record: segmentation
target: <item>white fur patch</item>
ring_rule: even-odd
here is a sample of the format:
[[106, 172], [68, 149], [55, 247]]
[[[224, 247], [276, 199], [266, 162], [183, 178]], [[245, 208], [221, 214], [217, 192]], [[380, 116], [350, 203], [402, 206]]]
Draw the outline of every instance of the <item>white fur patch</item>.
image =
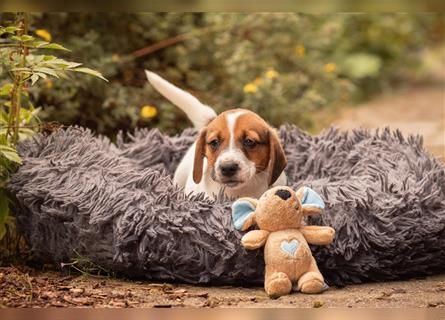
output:
[[239, 171], [234, 178], [242, 182], [247, 182], [254, 176], [256, 172], [256, 168], [255, 163], [249, 160], [242, 151], [236, 145], [235, 126], [239, 116], [245, 113], [245, 111], [237, 111], [226, 115], [227, 126], [229, 131], [229, 145], [226, 149], [222, 151], [217, 160], [215, 164], [216, 172], [216, 176], [219, 180], [222, 178], [220, 174], [219, 167], [222, 165], [229, 163], [237, 163], [239, 167]]
[[229, 130], [230, 139], [229, 148], [229, 149], [233, 149], [235, 146], [235, 139], [234, 130], [236, 122], [239, 116], [245, 113], [245, 111], [238, 111], [236, 112], [235, 112], [227, 114], [226, 118], [227, 126]]

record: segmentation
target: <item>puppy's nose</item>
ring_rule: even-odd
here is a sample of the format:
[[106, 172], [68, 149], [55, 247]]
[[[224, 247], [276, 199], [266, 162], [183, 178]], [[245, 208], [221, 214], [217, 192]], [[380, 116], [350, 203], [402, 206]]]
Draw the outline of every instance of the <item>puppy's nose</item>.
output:
[[239, 166], [237, 163], [231, 162], [233, 163], [229, 163], [220, 165], [220, 169], [223, 176], [227, 177], [231, 177], [239, 170]]
[[280, 189], [276, 191], [275, 195], [279, 196], [281, 199], [286, 200], [291, 197], [291, 193], [287, 190], [283, 189]]

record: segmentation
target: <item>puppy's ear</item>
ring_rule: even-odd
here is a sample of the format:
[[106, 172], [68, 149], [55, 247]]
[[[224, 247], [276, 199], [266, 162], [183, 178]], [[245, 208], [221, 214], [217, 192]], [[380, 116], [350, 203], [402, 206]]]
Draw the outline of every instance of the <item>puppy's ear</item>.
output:
[[324, 201], [319, 194], [310, 188], [303, 186], [297, 190], [296, 194], [301, 203], [304, 216], [305, 215], [315, 215], [320, 214], [325, 207]]
[[200, 133], [196, 142], [194, 161], [193, 170], [193, 179], [196, 184], [200, 183], [203, 173], [203, 162], [205, 154], [206, 136], [206, 130], [202, 129]]
[[255, 212], [258, 201], [257, 199], [247, 197], [243, 197], [235, 201], [232, 205], [232, 217], [234, 225], [237, 230], [241, 230], [243, 231], [247, 229], [252, 226], [255, 222]]
[[269, 186], [273, 184], [279, 177], [286, 166], [287, 165], [287, 161], [282, 147], [278, 137], [274, 129], [271, 128], [269, 131], [269, 142], [270, 148], [268, 172], [269, 172]]

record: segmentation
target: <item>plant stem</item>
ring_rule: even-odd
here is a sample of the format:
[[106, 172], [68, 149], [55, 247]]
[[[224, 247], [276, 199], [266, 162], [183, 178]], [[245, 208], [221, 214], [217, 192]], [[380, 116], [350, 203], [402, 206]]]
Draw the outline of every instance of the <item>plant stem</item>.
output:
[[[18, 71], [14, 73], [14, 82], [12, 92], [12, 99], [11, 104], [10, 115], [8, 121], [8, 134], [10, 133], [9, 129], [12, 128], [12, 141], [13, 145], [17, 145], [20, 120], [21, 99], [23, 87], [23, 72]], [[26, 63], [26, 57], [29, 50], [21, 41], [18, 52], [19, 58], [19, 67], [21, 68], [25, 67]], [[22, 33], [21, 31], [20, 35], [26, 35], [28, 31], [28, 17], [26, 13], [21, 13], [21, 17], [20, 22]]]

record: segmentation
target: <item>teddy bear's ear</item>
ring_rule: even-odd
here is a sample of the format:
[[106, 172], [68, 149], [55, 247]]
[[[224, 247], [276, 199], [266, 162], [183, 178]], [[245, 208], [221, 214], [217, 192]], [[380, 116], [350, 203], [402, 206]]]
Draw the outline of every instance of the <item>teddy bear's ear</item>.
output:
[[313, 190], [307, 187], [302, 187], [297, 190], [296, 194], [300, 201], [302, 205], [303, 213], [305, 215], [313, 215], [320, 214], [321, 210], [325, 208], [324, 202], [319, 194]]
[[254, 215], [258, 200], [251, 198], [244, 197], [237, 200], [232, 204], [232, 217], [235, 228], [243, 231], [247, 229], [255, 223]]

